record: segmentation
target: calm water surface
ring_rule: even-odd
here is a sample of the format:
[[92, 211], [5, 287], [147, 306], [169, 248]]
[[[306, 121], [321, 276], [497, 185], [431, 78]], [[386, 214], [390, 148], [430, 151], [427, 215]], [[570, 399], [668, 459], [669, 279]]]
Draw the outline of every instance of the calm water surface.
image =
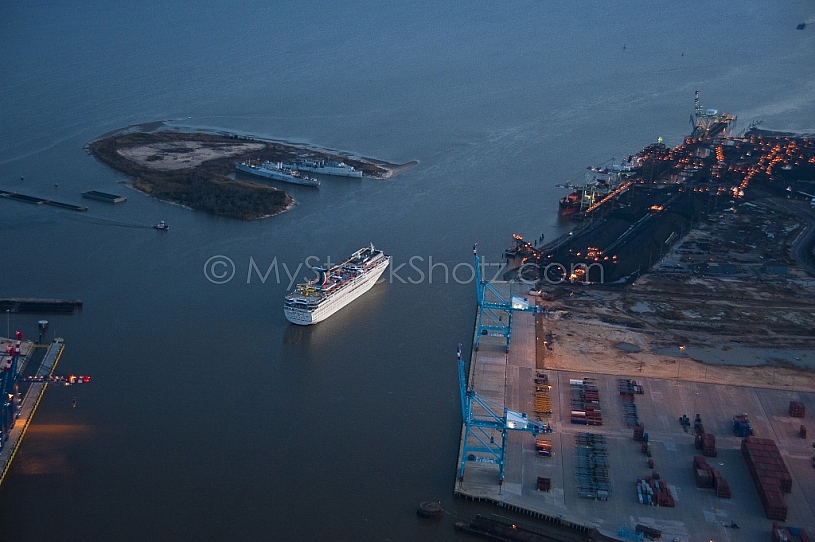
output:
[[[474, 241], [495, 262], [514, 231], [532, 239], [568, 231], [556, 216], [559, 181], [582, 180], [584, 169], [636, 151], [660, 137], [673, 146], [688, 133], [694, 89], [700, 89], [703, 104], [739, 116], [738, 131], [757, 119], [767, 128], [815, 133], [815, 34], [794, 27], [815, 16], [810, 3], [798, 0], [770, 10], [764, 2], [664, 4], [645, 10], [641, 3], [550, 3], [537, 1], [386, 4], [353, 0], [346, 2], [82, 2], [42, 1], [0, 5], [0, 188], [89, 206], [82, 214], [0, 200], [0, 239], [5, 250], [0, 296], [70, 297], [85, 300], [81, 314], [50, 317], [50, 335], [64, 337], [68, 345], [59, 370], [93, 375], [85, 388], [50, 388], [0, 493], [0, 538], [7, 540], [455, 540], [451, 521], [485, 509], [452, 500], [460, 426], [455, 345], [471, 338], [475, 309], [474, 285], [446, 278], [440, 265], [428, 276], [430, 261], [449, 267], [469, 262]], [[388, 181], [325, 179], [320, 190], [285, 186], [300, 204], [279, 217], [249, 223], [216, 218], [144, 197], [119, 184], [126, 180], [84, 153], [83, 144], [113, 129], [161, 119], [177, 126], [223, 130], [324, 146], [393, 162], [419, 161], [418, 166]], [[280, 306], [290, 280], [284, 274], [309, 258], [336, 261], [370, 241], [387, 250], [402, 270], [318, 327], [301, 328], [286, 323]], [[212, 256], [225, 256], [235, 263], [235, 278], [220, 286], [207, 281], [203, 264]], [[451, 514], [439, 523], [418, 522], [414, 508], [425, 499], [440, 499]], [[122, 193], [129, 201], [116, 207], [79, 198], [82, 191], [93, 189]], [[9, 323], [33, 336], [39, 315], [14, 315]], [[249, 262], [264, 272], [276, 260], [281, 274], [262, 281]], [[172, 225], [167, 234], [149, 228], [161, 219]]]

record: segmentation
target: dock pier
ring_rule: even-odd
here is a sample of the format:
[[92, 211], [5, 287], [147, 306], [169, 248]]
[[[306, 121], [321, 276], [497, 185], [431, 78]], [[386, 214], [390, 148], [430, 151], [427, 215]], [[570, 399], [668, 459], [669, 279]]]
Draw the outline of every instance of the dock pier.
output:
[[[591, 356], [587, 340], [554, 315], [516, 312], [512, 320], [512, 347], [507, 353], [504, 336], [481, 335], [477, 351], [474, 336], [467, 376], [468, 388], [489, 401], [547, 423], [553, 433], [535, 435], [518, 431], [507, 431], [504, 459], [504, 480], [499, 480], [499, 465], [487, 454], [472, 453], [460, 478], [464, 441], [460, 443], [453, 494], [459, 498], [496, 506], [498, 513], [526, 516], [540, 528], [566, 537], [561, 540], [621, 540], [619, 533], [632, 531], [639, 523], [662, 531], [664, 540], [724, 540], [731, 524], [738, 524], [746, 542], [765, 540], [772, 523], [762, 515], [761, 500], [752, 485], [740, 449], [741, 439], [733, 434], [731, 416], [745, 411], [761, 421], [755, 433], [773, 437], [792, 475], [792, 493], [787, 496], [788, 522], [811, 532], [815, 526], [811, 497], [813, 484], [810, 443], [791, 430], [786, 410], [791, 396], [801, 403], [815, 404], [815, 393], [722, 384], [714, 380], [698, 381], [650, 375], [639, 370], [635, 353], [621, 353], [612, 342], [608, 349], [609, 364], [606, 369], [582, 370], [580, 355]], [[716, 467], [730, 483], [733, 498], [727, 499], [697, 488], [692, 469], [693, 456], [698, 455], [693, 436], [677, 420], [684, 414], [692, 416], [698, 413], [705, 421], [705, 427], [715, 434], [719, 456]], [[586, 433], [601, 439], [609, 491], [603, 495], [582, 491]], [[579, 424], [574, 415], [574, 385], [589, 381], [598, 390], [603, 424]], [[648, 434], [648, 454], [643, 453], [627, 417], [619, 382], [621, 377], [635, 377], [640, 387], [635, 399], [640, 422]], [[636, 480], [658, 475], [675, 499], [675, 506], [638, 504]], [[544, 373], [550, 386], [551, 414], [536, 413], [537, 382]], [[551, 454], [538, 454], [537, 439], [551, 442]], [[629, 370], [619, 370], [619, 357], [633, 358]], [[499, 431], [490, 436], [500, 443]], [[461, 439], [467, 434], [462, 423]]]
[[[24, 436], [30, 424], [48, 385], [48, 377], [52, 376], [64, 350], [64, 344], [62, 338], [57, 338], [51, 343], [34, 375], [38, 377], [43, 377], [43, 381], [31, 382], [21, 399], [16, 419], [8, 432], [8, 438], [0, 450], [0, 483], [1, 485], [21, 444]], [[27, 342], [22, 345], [21, 352], [22, 360], [20, 374], [30, 360], [33, 349], [37, 347], [33, 343]]]
[[[492, 461], [468, 461], [462, 479], [457, 478], [454, 489], [454, 496], [476, 502], [485, 502], [515, 513], [531, 517], [556, 527], [565, 528], [574, 533], [597, 533], [595, 526], [581, 518], [572, 517], [566, 506], [562, 489], [554, 488], [552, 492], [540, 492], [534, 489], [535, 477], [544, 473], [538, 469], [543, 460], [534, 455], [535, 439], [531, 435], [509, 432], [505, 459], [506, 479], [499, 484], [498, 466]], [[519, 313], [514, 315], [512, 323], [512, 348], [507, 353], [504, 336], [481, 336], [478, 350], [472, 347], [467, 380], [482, 398], [514, 410], [531, 414], [533, 410], [533, 384], [537, 371], [538, 358], [535, 325], [536, 314]], [[561, 444], [559, 430], [560, 424], [556, 423], [554, 433], [546, 435], [560, 455]], [[564, 486], [563, 475], [547, 472], [546, 476], [552, 479], [553, 486]], [[462, 465], [465, 433], [463, 425], [457, 465]], [[497, 431], [494, 436], [497, 441], [500, 437]], [[473, 335], [473, 346], [478, 337]]]

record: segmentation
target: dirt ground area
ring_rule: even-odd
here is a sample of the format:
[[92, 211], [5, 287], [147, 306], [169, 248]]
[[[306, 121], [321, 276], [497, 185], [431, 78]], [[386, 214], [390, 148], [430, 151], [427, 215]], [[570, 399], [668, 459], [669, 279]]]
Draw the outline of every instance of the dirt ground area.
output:
[[120, 155], [144, 168], [162, 171], [170, 171], [195, 168], [201, 165], [205, 161], [222, 158], [226, 158], [264, 149], [266, 144], [245, 142], [230, 144], [219, 144], [191, 141], [175, 141], [149, 144], [139, 146], [127, 147], [117, 150]]
[[783, 284], [773, 285], [704, 278], [679, 279], [655, 274], [644, 276], [626, 290], [604, 291], [564, 287], [544, 294], [548, 299], [540, 300], [548, 312], [539, 319], [538, 340], [543, 343], [542, 356], [546, 368], [593, 373], [666, 378], [767, 388], [815, 391], [815, 334], [812, 326], [815, 304], [806, 288]]
[[548, 309], [538, 320], [538, 338], [545, 346], [540, 349], [546, 368], [631, 376], [644, 376], [787, 390], [815, 391], [815, 279], [805, 270], [813, 227], [811, 206], [781, 198], [763, 197], [708, 216], [700, 222], [632, 284], [610, 288], [575, 283], [546, 287], [537, 302]]

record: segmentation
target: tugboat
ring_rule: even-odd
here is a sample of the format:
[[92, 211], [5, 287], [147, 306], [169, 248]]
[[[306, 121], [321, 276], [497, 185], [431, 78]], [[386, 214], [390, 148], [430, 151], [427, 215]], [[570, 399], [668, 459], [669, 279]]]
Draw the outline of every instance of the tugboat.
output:
[[153, 228], [159, 230], [164, 231], [168, 231], [169, 229], [169, 225], [167, 225], [163, 220], [156, 224]]

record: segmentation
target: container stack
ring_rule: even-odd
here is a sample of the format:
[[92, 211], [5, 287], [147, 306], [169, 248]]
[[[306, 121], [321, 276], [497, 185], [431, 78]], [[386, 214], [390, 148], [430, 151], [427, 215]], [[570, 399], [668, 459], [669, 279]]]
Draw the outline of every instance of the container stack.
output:
[[723, 498], [730, 499], [732, 495], [729, 485], [726, 479], [722, 477], [720, 473], [714, 469], [714, 488], [716, 491], [716, 496], [719, 498]]
[[694, 456], [693, 463], [694, 478], [696, 487], [703, 488], [713, 488], [713, 470], [706, 461], [703, 456]]
[[741, 449], [747, 463], [748, 468], [765, 510], [765, 514], [768, 519], [783, 521], [786, 519], [787, 507], [784, 501], [783, 492], [790, 493], [792, 478], [773, 440], [754, 437], [747, 437], [742, 442]]
[[789, 408], [789, 416], [794, 417], [805, 418], [805, 404], [801, 402], [795, 401], [790, 401]]
[[578, 495], [584, 498], [595, 498], [599, 500], [607, 500], [611, 494], [612, 488], [609, 476], [609, 465], [607, 444], [604, 436], [590, 433], [578, 433], [575, 437], [576, 471]]
[[738, 415], [733, 415], [733, 429], [734, 435], [744, 438], [753, 435], [754, 433], [749, 420], [747, 414], [742, 414]]
[[637, 479], [637, 491], [638, 499], [641, 504], [665, 507], [674, 507], [675, 503], [669, 488], [665, 481], [656, 479], [653, 476]]
[[715, 444], [715, 436], [711, 433], [703, 433], [695, 435], [695, 447], [701, 450], [703, 455], [707, 457], [717, 457], [717, 452]]
[[633, 440], [638, 441], [643, 441], [644, 439], [644, 425], [638, 423], [638, 424], [634, 426], [633, 435]]
[[603, 425], [602, 418], [602, 412], [599, 401], [599, 389], [593, 381], [584, 383], [583, 394], [587, 419], [587, 424], [593, 426], [599, 426]]
[[694, 424], [694, 434], [696, 435], [700, 435], [704, 433], [704, 427], [702, 423], [700, 415], [698, 413], [695, 415]]
[[621, 394], [644, 394], [644, 389], [641, 381], [620, 378], [618, 381], [618, 388]]
[[570, 390], [571, 424], [577, 424], [595, 426], [602, 426], [602, 413], [599, 402], [599, 390], [594, 379], [586, 378], [582, 380], [576, 379], [570, 379]]
[[631, 379], [618, 379], [618, 389], [621, 397], [624, 413], [624, 421], [628, 427], [636, 427], [639, 423], [636, 405], [634, 399], [635, 393], [642, 393], [642, 387], [636, 384]]
[[702, 488], [710, 488], [715, 489], [717, 498], [731, 498], [732, 494], [728, 482], [721, 475], [718, 471], [711, 467], [702, 456], [694, 456], [693, 463], [694, 478], [696, 486]]
[[543, 477], [537, 477], [537, 490], [542, 491], [549, 492], [551, 489], [551, 479]]
[[781, 527], [775, 522], [773, 522], [772, 529], [772, 542], [810, 542], [810, 539], [807, 533], [802, 529], [795, 527]]
[[649, 436], [647, 432], [643, 432], [641, 450], [641, 452], [645, 454], [649, 458], [651, 458], [651, 446], [649, 442]]

